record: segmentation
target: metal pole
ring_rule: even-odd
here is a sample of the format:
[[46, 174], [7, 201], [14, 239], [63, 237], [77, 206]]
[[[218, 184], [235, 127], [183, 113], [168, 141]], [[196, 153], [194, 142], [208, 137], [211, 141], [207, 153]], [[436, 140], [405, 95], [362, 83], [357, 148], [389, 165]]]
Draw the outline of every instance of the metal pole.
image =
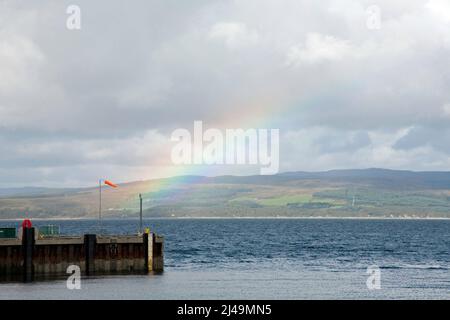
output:
[[102, 202], [101, 189], [102, 191], [101, 184], [102, 180], [100, 178], [99, 183], [99, 217], [100, 233], [102, 229], [102, 219], [101, 215], [102, 207]]
[[139, 194], [140, 204], [140, 231], [142, 234], [143, 230], [142, 215], [142, 196], [143, 195]]

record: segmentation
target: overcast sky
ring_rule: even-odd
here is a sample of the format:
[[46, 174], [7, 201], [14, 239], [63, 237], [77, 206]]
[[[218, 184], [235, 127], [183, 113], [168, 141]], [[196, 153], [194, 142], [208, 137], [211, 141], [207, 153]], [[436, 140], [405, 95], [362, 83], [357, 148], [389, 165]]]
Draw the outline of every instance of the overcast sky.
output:
[[[259, 173], [259, 166], [239, 166], [172, 168], [170, 156], [170, 133], [177, 128], [192, 129], [194, 120], [202, 120], [205, 127], [225, 128], [280, 128], [280, 171], [379, 167], [397, 169], [427, 170], [450, 170], [450, 1], [444, 0], [329, 1], [271, 0], [220, 1], [207, 0], [115, 1], [40, 1], [0, 0], [0, 187], [27, 186], [93, 186], [101, 176], [119, 182], [190, 173], [213, 175]], [[66, 26], [67, 6], [77, 4], [81, 10], [81, 30], [69, 30]], [[374, 25], [374, 8], [381, 12], [379, 28]]]

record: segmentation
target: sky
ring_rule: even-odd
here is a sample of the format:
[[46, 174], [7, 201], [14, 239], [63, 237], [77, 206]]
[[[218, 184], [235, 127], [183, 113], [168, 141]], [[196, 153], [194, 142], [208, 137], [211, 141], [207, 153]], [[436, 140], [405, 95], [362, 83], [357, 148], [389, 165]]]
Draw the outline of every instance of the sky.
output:
[[[0, 187], [41, 186], [70, 187], [95, 185], [100, 177], [120, 182], [158, 178], [183, 174], [217, 175], [228, 174], [259, 174], [259, 165], [211, 165], [175, 166], [171, 161], [171, 133], [178, 128], [193, 130], [194, 120], [202, 121], [204, 127], [222, 130], [237, 128], [275, 128], [280, 130], [280, 171], [318, 171], [335, 169], [375, 167], [426, 171], [450, 169], [450, 2], [446, 0], [342, 0], [330, 1], [270, 0], [110, 1], [48, 1], [0, 0]], [[73, 15], [66, 10], [72, 4], [80, 8], [80, 29], [68, 29], [67, 20]]]

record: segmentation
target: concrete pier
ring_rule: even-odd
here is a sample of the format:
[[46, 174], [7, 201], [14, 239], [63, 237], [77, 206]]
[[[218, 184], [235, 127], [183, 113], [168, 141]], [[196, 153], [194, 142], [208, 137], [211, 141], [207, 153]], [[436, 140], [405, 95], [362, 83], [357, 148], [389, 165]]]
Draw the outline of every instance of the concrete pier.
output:
[[14, 279], [21, 278], [25, 281], [31, 281], [36, 278], [43, 278], [66, 275], [67, 266], [76, 265], [80, 267], [82, 275], [123, 274], [141, 274], [153, 271], [163, 271], [164, 259], [163, 255], [164, 237], [152, 233], [144, 234], [140, 236], [103, 236], [92, 234], [88, 234], [78, 237], [59, 236], [36, 238], [34, 228], [23, 229], [22, 239], [0, 239], [0, 279]]

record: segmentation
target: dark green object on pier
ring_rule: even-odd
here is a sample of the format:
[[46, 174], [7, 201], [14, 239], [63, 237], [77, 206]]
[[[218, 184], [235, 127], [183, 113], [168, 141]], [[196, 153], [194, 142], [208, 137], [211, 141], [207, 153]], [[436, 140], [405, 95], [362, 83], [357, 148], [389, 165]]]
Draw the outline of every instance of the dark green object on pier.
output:
[[8, 228], [0, 228], [0, 238], [16, 238], [16, 228], [11, 228], [12, 227]]

